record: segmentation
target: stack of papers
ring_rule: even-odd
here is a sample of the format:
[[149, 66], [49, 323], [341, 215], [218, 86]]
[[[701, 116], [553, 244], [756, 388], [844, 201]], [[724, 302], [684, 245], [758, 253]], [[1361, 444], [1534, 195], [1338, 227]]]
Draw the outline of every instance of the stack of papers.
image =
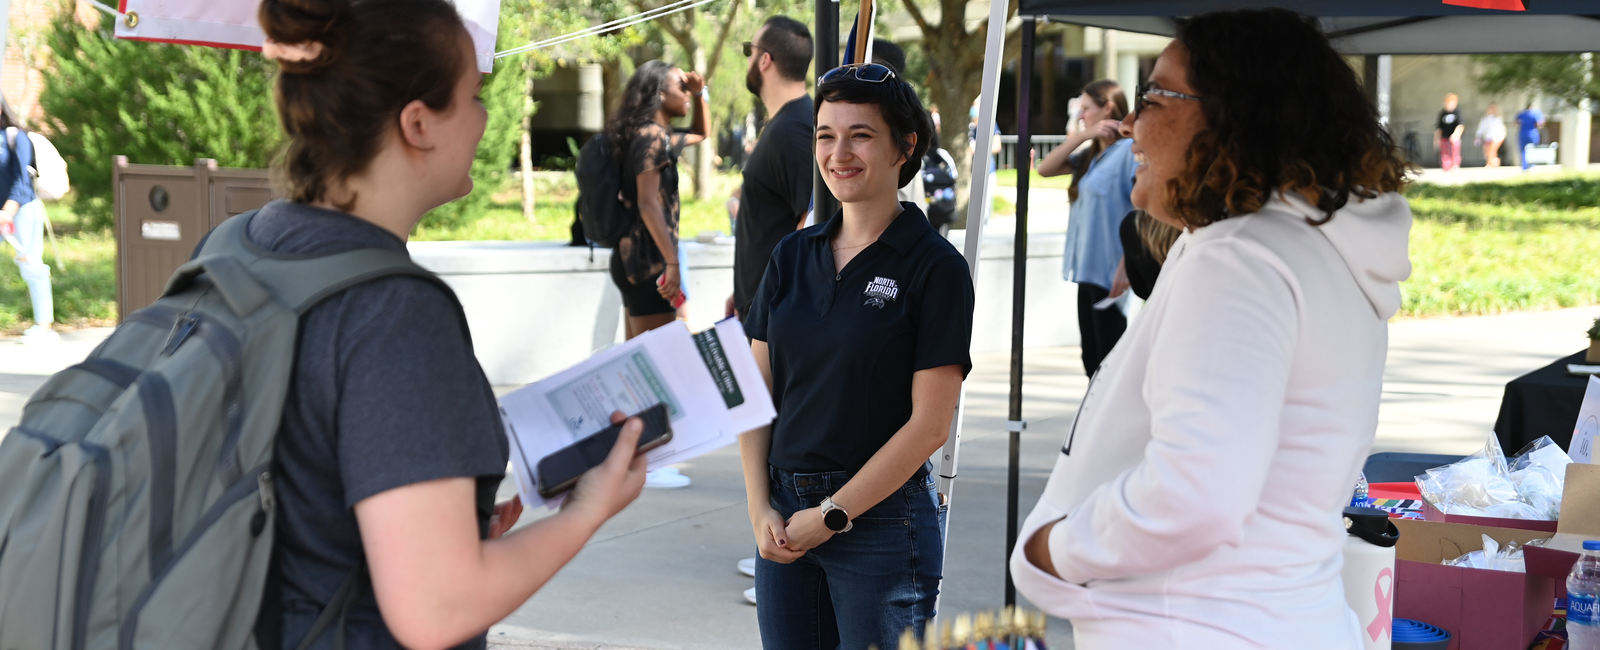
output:
[[647, 454], [650, 469], [685, 461], [737, 441], [738, 434], [770, 424], [776, 413], [740, 322], [732, 317], [703, 332], [693, 335], [682, 322], [674, 322], [604, 351], [568, 369], [500, 397], [500, 405], [510, 444], [513, 467], [523, 503], [557, 508], [565, 497], [548, 500], [538, 495], [536, 469], [541, 458], [609, 426], [612, 411], [632, 415], [661, 402], [667, 404], [673, 431], [673, 440]]

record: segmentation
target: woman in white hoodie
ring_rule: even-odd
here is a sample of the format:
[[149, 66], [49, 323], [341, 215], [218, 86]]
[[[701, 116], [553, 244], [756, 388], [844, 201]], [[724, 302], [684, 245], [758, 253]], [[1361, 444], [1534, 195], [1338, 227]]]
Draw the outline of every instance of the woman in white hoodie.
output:
[[1409, 170], [1352, 72], [1309, 18], [1280, 9], [1205, 14], [1186, 22], [1160, 58], [1123, 127], [1141, 161], [1132, 195], [1134, 205], [1186, 232], [1176, 241], [1145, 309], [1093, 378], [1042, 498], [1025, 523], [1011, 566], [1018, 589], [1048, 613], [1073, 620], [1076, 648], [1358, 648], [1366, 624], [1347, 609], [1339, 579], [1344, 534], [1341, 516], [1375, 432], [1387, 341], [1386, 322], [1400, 306], [1398, 282], [1408, 276], [1407, 239], [1411, 218], [1402, 190]]

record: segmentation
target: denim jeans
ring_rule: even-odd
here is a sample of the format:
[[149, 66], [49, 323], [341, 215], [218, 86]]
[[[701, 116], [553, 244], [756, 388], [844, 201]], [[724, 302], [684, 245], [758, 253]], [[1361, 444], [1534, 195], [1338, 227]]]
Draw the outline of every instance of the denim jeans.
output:
[[[873, 644], [880, 648], [894, 648], [906, 627], [914, 628], [920, 640], [925, 623], [932, 618], [942, 575], [944, 522], [947, 508], [939, 504], [931, 468], [927, 464], [911, 481], [853, 520], [853, 529], [836, 535], [789, 565], [758, 558], [756, 568], [757, 615], [765, 650], [863, 650]], [[801, 510], [819, 506], [822, 500], [838, 491], [851, 478], [848, 472], [793, 473], [770, 469], [771, 505], [786, 518]]]

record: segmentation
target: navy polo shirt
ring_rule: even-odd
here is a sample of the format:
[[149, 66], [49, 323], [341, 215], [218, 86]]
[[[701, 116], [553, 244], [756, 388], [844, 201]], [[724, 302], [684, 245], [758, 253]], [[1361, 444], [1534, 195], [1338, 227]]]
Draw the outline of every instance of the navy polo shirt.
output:
[[772, 467], [791, 472], [857, 471], [909, 420], [912, 413], [912, 376], [916, 371], [951, 365], [961, 366], [963, 378], [972, 366], [969, 352], [974, 309], [974, 292], [967, 260], [932, 228], [918, 206], [902, 202], [903, 212], [843, 269], [836, 271], [830, 243], [843, 224], [839, 216], [785, 237], [774, 250], [744, 323], [748, 336], [768, 343], [773, 377], [772, 395], [777, 411], [769, 460]]

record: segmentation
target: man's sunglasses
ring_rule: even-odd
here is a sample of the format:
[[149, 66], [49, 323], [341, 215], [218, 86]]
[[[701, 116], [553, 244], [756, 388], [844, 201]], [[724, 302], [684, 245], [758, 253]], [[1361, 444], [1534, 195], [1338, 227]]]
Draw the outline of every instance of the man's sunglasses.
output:
[[765, 51], [765, 48], [747, 41], [743, 43], [743, 53], [747, 58], [751, 56], [755, 50], [761, 50]]
[[1200, 101], [1200, 97], [1163, 89], [1156, 87], [1151, 83], [1147, 83], [1139, 87], [1135, 97], [1134, 113], [1141, 113], [1147, 102], [1148, 96], [1153, 95], [1183, 100]]
[[820, 78], [819, 83], [826, 83], [848, 79], [853, 79], [873, 83], [881, 83], [898, 78], [894, 71], [886, 66], [874, 63], [863, 63], [861, 64], [853, 64], [837, 67], [827, 72]]

